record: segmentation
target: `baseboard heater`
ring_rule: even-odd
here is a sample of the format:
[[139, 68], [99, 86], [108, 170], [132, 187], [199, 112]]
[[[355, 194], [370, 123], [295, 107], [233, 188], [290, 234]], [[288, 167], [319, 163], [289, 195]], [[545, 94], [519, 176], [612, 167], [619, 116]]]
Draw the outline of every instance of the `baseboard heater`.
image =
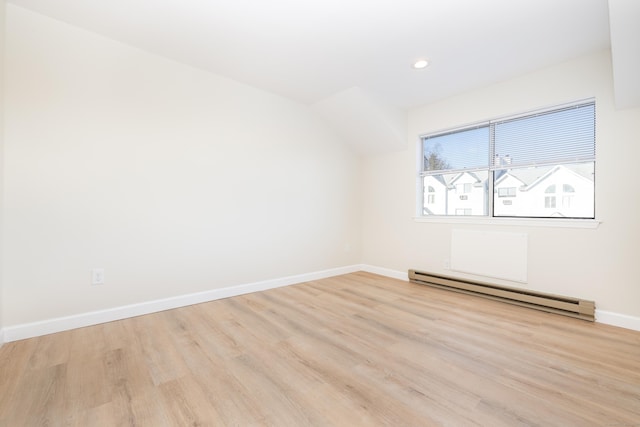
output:
[[444, 276], [413, 270], [409, 270], [409, 278], [411, 282], [473, 295], [549, 312], [591, 321], [595, 321], [595, 302], [569, 297], [548, 294], [515, 288]]

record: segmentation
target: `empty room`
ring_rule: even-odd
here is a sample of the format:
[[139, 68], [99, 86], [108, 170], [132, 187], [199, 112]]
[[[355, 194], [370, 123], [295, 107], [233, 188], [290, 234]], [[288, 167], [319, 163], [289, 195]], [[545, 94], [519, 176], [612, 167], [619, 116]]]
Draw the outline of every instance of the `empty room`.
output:
[[640, 2], [636, 0], [264, 0], [56, 0], [0, 0], [0, 426], [640, 426], [640, 193], [634, 172], [640, 153]]

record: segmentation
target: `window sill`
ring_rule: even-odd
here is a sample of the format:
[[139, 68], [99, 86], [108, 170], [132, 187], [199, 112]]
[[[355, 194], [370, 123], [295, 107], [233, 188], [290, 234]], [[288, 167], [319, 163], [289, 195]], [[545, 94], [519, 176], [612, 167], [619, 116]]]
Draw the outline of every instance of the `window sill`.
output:
[[510, 226], [544, 227], [557, 228], [572, 228], [595, 229], [599, 227], [600, 221], [592, 219], [561, 219], [525, 218], [507, 218], [485, 217], [475, 217], [435, 216], [414, 217], [414, 222], [427, 223], [460, 224], [489, 225]]

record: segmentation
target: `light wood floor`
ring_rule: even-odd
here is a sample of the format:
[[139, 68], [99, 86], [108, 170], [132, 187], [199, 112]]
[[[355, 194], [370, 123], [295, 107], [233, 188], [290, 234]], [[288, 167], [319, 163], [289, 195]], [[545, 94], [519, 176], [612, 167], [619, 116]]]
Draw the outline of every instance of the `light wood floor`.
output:
[[193, 426], [201, 425], [224, 426], [432, 426], [640, 426], [640, 333], [513, 306], [364, 273], [357, 273], [6, 344], [0, 350], [0, 426]]

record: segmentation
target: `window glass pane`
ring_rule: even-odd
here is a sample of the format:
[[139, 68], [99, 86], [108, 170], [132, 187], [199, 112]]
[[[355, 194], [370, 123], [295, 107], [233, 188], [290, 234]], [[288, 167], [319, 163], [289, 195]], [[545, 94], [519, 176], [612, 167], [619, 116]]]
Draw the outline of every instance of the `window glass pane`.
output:
[[424, 176], [424, 189], [434, 188], [435, 192], [425, 192], [423, 211], [423, 215], [471, 215], [476, 216], [487, 215], [488, 209], [488, 171], [466, 172], [432, 175]]
[[556, 199], [555, 196], [546, 196], [545, 199], [545, 207], [546, 209], [551, 208], [555, 208], [556, 206], [556, 202], [555, 204]]
[[[544, 218], [562, 217], [571, 218], [594, 218], [594, 161], [585, 163], [523, 168], [514, 168], [494, 172], [494, 216], [502, 216]], [[504, 204], [499, 198], [501, 193], [505, 193], [504, 189], [514, 187], [516, 191], [509, 204]], [[560, 188], [571, 195], [565, 195], [558, 199], [562, 195], [555, 192]]]
[[424, 156], [424, 171], [445, 170], [454, 170], [465, 169], [489, 166], [489, 126], [482, 127], [424, 138], [423, 142]]

